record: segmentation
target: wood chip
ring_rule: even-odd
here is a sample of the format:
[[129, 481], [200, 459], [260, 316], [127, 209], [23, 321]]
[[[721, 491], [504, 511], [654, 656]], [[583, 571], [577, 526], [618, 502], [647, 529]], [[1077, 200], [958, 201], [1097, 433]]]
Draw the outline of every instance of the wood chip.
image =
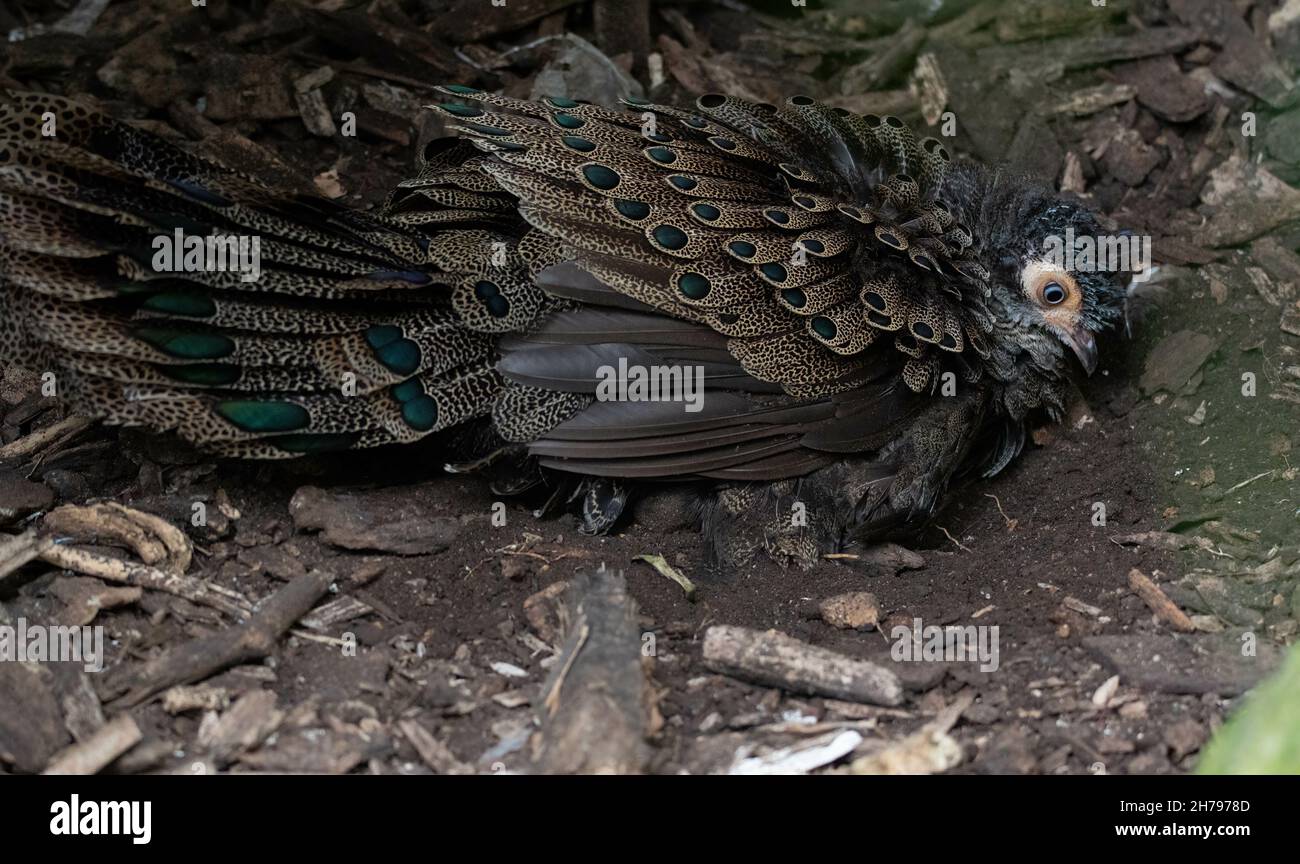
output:
[[1128, 575], [1129, 586], [1159, 618], [1174, 629], [1181, 632], [1192, 632], [1197, 629], [1195, 624], [1177, 605], [1173, 603], [1159, 586], [1137, 568], [1132, 568]]
[[398, 727], [402, 733], [413, 746], [423, 762], [438, 775], [465, 775], [475, 773], [473, 768], [457, 759], [447, 746], [436, 738], [420, 724], [411, 718], [399, 722]]
[[774, 630], [765, 632], [737, 626], [715, 625], [706, 632], [704, 642], [704, 662], [708, 669], [761, 685], [814, 696], [827, 696], [847, 701], [896, 706], [902, 702], [903, 690], [897, 675], [889, 669], [806, 643]]
[[1166, 531], [1151, 531], [1111, 536], [1111, 541], [1121, 546], [1134, 545], [1171, 551], [1177, 551], [1189, 548], [1196, 548], [1204, 550], [1213, 549], [1213, 543], [1208, 538], [1192, 536], [1188, 536]]
[[957, 697], [953, 703], [940, 711], [935, 718], [916, 732], [899, 741], [888, 743], [853, 761], [848, 769], [848, 773], [874, 775], [930, 774], [947, 770], [960, 764], [964, 755], [962, 746], [948, 733], [974, 701], [974, 694], [968, 690]]
[[163, 709], [169, 714], [174, 715], [196, 710], [213, 711], [224, 710], [230, 703], [230, 694], [227, 688], [208, 685], [172, 687], [163, 694]]
[[97, 773], [141, 740], [143, 734], [131, 715], [123, 714], [103, 726], [90, 737], [69, 747], [54, 757], [43, 773], [47, 775], [89, 775]]
[[198, 730], [197, 742], [219, 765], [228, 763], [244, 752], [255, 749], [279, 727], [285, 715], [276, 708], [277, 697], [273, 691], [257, 689], [246, 692], [220, 716], [213, 712], [206, 715]]
[[558, 616], [558, 607], [560, 599], [569, 586], [569, 582], [562, 580], [554, 583], [528, 597], [523, 603], [525, 616], [529, 624], [543, 641], [551, 646], [560, 642], [562, 626]]
[[1077, 116], [1084, 116], [1095, 113], [1113, 105], [1121, 104], [1133, 98], [1137, 94], [1134, 87], [1124, 84], [1111, 84], [1107, 83], [1074, 91], [1051, 108], [1054, 113], [1067, 113]]
[[920, 105], [922, 116], [928, 125], [934, 125], [938, 123], [947, 107], [949, 99], [947, 84], [934, 54], [926, 52], [918, 57], [910, 86], [911, 94]]
[[1101, 615], [1102, 610], [1098, 607], [1086, 603], [1068, 595], [1061, 603], [1068, 608], [1075, 611], [1095, 618]]
[[260, 604], [256, 613], [242, 624], [170, 648], [138, 668], [125, 673], [125, 680], [114, 680], [113, 689], [117, 692], [125, 691], [117, 703], [131, 706], [175, 685], [196, 682], [230, 666], [265, 657], [273, 650], [281, 637], [327, 591], [333, 576], [325, 571], [312, 571], [290, 583]]
[[89, 677], [84, 670], [64, 670], [59, 688], [59, 699], [64, 716], [64, 725], [75, 740], [80, 742], [87, 740], [106, 724], [106, 720], [98, 695], [95, 691]]
[[374, 611], [371, 606], [354, 597], [344, 596], [315, 608], [300, 621], [302, 625], [314, 630], [323, 631], [334, 625], [339, 624], [366, 615], [370, 614]]

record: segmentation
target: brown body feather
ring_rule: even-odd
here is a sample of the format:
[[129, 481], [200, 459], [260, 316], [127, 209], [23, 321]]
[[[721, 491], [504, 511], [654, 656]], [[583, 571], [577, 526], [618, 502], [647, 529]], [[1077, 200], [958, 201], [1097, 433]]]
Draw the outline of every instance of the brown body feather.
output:
[[[989, 376], [996, 312], [968, 200], [953, 201], [949, 155], [941, 141], [917, 138], [897, 118], [860, 117], [795, 96], [780, 108], [707, 95], [690, 111], [637, 102], [624, 113], [562, 99], [523, 102], [460, 87], [443, 87], [449, 101], [433, 108], [456, 122], [462, 135], [427, 147], [421, 168], [373, 216], [273, 190], [77, 103], [39, 94], [10, 92], [0, 102], [0, 236], [0, 350], [29, 365], [57, 368], [79, 408], [114, 422], [171, 430], [220, 455], [265, 458], [405, 442], [472, 420], [491, 424], [500, 441], [522, 444], [547, 468], [608, 477], [707, 477], [745, 481], [803, 477], [851, 454], [870, 467], [843, 526], [928, 512], [952, 474], [1000, 412], [990, 406], [1003, 385]], [[159, 272], [152, 262], [155, 239], [176, 233], [258, 238], [261, 272], [255, 282], [231, 271]], [[702, 370], [704, 395], [696, 412], [674, 403], [599, 400], [601, 373], [624, 365]], [[934, 397], [947, 372], [963, 385], [960, 397]], [[48, 111], [55, 117], [55, 135], [41, 134]]]

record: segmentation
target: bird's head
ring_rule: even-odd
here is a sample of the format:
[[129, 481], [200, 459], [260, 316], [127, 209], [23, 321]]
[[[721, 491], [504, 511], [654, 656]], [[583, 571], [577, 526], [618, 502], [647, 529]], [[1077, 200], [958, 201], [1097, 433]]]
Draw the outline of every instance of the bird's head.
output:
[[1108, 234], [1085, 205], [1026, 183], [1003, 181], [999, 193], [986, 198], [980, 215], [987, 230], [984, 257], [990, 269], [996, 322], [1003, 347], [1023, 370], [1026, 364], [1045, 377], [1058, 381], [1069, 376], [1075, 360], [1089, 376], [1098, 364], [1097, 336], [1112, 326], [1123, 314], [1125, 288], [1136, 266], [1149, 266], [1150, 242], [1132, 235]]

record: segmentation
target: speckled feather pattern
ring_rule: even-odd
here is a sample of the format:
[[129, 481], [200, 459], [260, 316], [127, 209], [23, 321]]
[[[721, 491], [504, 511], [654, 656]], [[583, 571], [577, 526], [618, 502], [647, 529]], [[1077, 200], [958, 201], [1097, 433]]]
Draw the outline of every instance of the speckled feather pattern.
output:
[[[410, 441], [472, 421], [490, 424], [499, 442], [529, 445], [548, 467], [609, 476], [707, 476], [739, 481], [801, 476], [855, 452], [870, 466], [854, 520], [929, 511], [955, 469], [990, 429], [1040, 406], [1059, 411], [1065, 390], [1058, 345], [1024, 340], [997, 254], [1064, 224], [1092, 227], [1084, 209], [1061, 205], [1008, 176], [954, 160], [938, 138], [919, 139], [895, 117], [859, 116], [796, 95], [778, 107], [712, 94], [686, 109], [628, 100], [622, 112], [558, 97], [528, 102], [458, 86], [444, 86], [439, 111], [459, 132], [426, 147], [417, 175], [401, 183], [375, 214], [281, 192], [78, 103], [42, 94], [6, 93], [0, 103], [0, 358], [56, 369], [80, 409], [115, 423], [170, 430], [223, 456], [269, 458]], [[651, 362], [708, 361], [710, 408], [686, 425], [668, 423], [650, 406], [592, 404], [592, 364], [634, 355]], [[154, 272], [148, 255], [153, 237], [177, 231], [260, 238], [261, 277], [252, 283], [231, 272]], [[934, 394], [948, 371], [963, 385], [962, 397], [937, 410]], [[1086, 286], [1100, 328], [1112, 307], [1098, 286]], [[55, 137], [41, 135], [41, 115], [50, 110], [59, 120]]]

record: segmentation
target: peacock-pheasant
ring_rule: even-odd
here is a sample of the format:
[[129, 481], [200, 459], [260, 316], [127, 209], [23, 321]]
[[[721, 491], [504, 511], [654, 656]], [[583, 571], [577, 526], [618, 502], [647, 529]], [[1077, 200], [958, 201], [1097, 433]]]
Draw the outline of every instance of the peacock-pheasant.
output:
[[[591, 531], [610, 527], [636, 479], [711, 479], [703, 520], [720, 556], [734, 563], [761, 549], [805, 564], [891, 530], [923, 523], [958, 476], [996, 473], [1020, 452], [1030, 411], [1060, 414], [1073, 370], [1097, 365], [1095, 336], [1120, 315], [1124, 293], [1115, 273], [1071, 272], [1043, 255], [1045, 237], [1101, 230], [1088, 210], [1008, 172], [952, 159], [942, 141], [918, 138], [896, 117], [861, 116], [796, 95], [780, 107], [707, 94], [689, 111], [628, 98], [623, 112], [562, 98], [521, 101], [461, 86], [444, 86], [437, 111], [455, 121], [461, 134], [428, 144], [418, 170], [374, 214], [279, 191], [73, 101], [41, 94], [8, 92], [0, 105], [0, 358], [55, 371], [76, 409], [114, 423], [170, 430], [218, 456], [269, 458], [407, 443], [450, 429], [476, 450], [453, 458], [493, 467], [500, 487], [514, 490], [567, 477]], [[244, 261], [251, 247], [256, 268], [214, 266], [214, 250]]]

